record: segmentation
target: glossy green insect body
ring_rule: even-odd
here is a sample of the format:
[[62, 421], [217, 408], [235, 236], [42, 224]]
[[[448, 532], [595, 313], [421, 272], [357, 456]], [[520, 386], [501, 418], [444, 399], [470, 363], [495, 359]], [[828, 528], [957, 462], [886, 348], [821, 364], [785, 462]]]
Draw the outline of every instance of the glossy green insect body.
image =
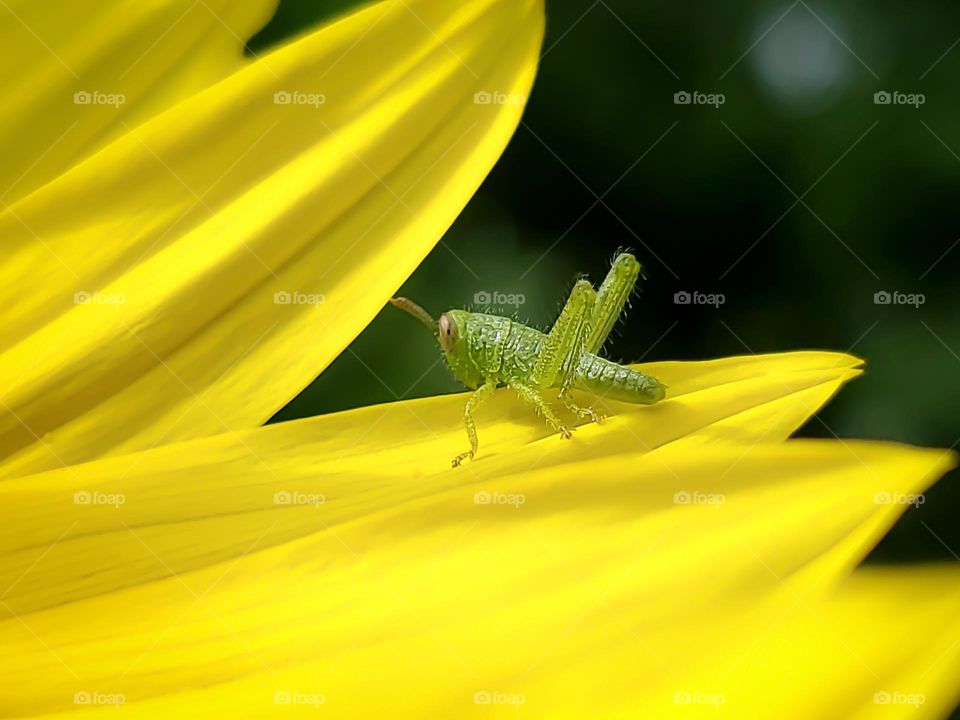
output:
[[459, 310], [444, 312], [436, 323], [422, 308], [406, 298], [395, 298], [391, 302], [422, 321], [437, 337], [451, 371], [466, 386], [475, 390], [465, 407], [465, 425], [472, 449], [454, 458], [453, 466], [475, 456], [478, 445], [473, 413], [477, 405], [498, 387], [507, 386], [535, 407], [549, 425], [566, 437], [570, 437], [571, 429], [563, 425], [543, 398], [544, 390], [559, 388], [557, 396], [568, 409], [580, 416], [599, 421], [599, 415], [591, 409], [575, 405], [569, 393], [575, 387], [610, 399], [634, 403], [651, 404], [664, 398], [666, 388], [653, 377], [599, 357], [597, 353], [620, 315], [639, 275], [640, 265], [631, 254], [618, 254], [598, 294], [587, 280], [578, 280], [550, 333], [543, 333], [505, 317]]
[[[461, 346], [445, 353], [448, 364], [458, 380], [471, 389], [476, 389], [492, 378], [500, 386], [518, 382], [539, 387], [534, 372], [548, 335], [505, 317], [459, 310], [446, 312], [460, 332]], [[627, 402], [648, 404], [663, 398], [663, 386], [653, 378], [633, 369], [602, 358], [593, 353], [583, 352], [576, 363], [573, 378], [573, 386], [607, 398]], [[565, 376], [558, 375], [550, 387], [562, 387]], [[562, 370], [569, 373], [569, 366]]]

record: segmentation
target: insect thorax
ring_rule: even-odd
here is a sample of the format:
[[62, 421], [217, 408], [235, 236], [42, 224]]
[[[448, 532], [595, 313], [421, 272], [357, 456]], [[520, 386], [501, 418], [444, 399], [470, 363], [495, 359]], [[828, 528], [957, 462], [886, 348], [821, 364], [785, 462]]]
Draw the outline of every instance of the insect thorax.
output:
[[469, 353], [477, 372], [485, 378], [494, 378], [499, 382], [508, 382], [512, 380], [527, 380], [532, 372], [544, 337], [542, 333], [505, 317], [472, 312], [468, 317], [466, 339], [469, 345]]

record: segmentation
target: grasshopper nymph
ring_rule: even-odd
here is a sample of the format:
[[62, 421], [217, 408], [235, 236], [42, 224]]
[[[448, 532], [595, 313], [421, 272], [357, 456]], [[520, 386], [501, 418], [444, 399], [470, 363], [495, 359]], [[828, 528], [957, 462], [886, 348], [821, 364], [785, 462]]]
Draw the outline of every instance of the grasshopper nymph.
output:
[[576, 415], [598, 422], [601, 418], [594, 410], [576, 405], [569, 392], [575, 387], [615, 400], [632, 403], [653, 404], [664, 398], [665, 386], [656, 379], [638, 371], [601, 358], [597, 354], [619, 317], [633, 289], [641, 268], [633, 254], [621, 253], [616, 258], [598, 293], [585, 279], [578, 280], [553, 327], [545, 334], [505, 317], [454, 309], [444, 312], [437, 322], [422, 308], [407, 298], [394, 298], [389, 302], [418, 319], [434, 334], [455, 377], [474, 392], [466, 403], [464, 418], [471, 449], [455, 457], [452, 463], [455, 468], [466, 458], [474, 458], [479, 445], [472, 412], [499, 387], [507, 386], [535, 408], [548, 424], [565, 438], [571, 437], [571, 429], [563, 424], [543, 398], [543, 392], [550, 388], [559, 388], [557, 398]]

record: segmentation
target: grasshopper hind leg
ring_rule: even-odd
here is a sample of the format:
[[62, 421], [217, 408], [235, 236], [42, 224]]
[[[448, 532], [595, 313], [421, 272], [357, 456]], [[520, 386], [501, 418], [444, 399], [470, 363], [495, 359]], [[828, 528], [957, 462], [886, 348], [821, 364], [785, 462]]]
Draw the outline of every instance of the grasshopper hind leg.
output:
[[[595, 422], [600, 422], [601, 416], [591, 409], [579, 406], [572, 398], [571, 391], [581, 359], [587, 349], [586, 344], [592, 331], [592, 317], [595, 312], [598, 296], [587, 280], [580, 280], [575, 285], [557, 321], [546, 338], [533, 374], [534, 385], [540, 389], [559, 386], [558, 398], [566, 408], [581, 418], [589, 418]], [[552, 423], [542, 408], [538, 407], [549, 423], [557, 429], [561, 427], [558, 421]], [[525, 398], [529, 402], [538, 405], [533, 398]], [[561, 431], [566, 438], [569, 433], [567, 429]]]
[[588, 419], [597, 424], [601, 424], [606, 417], [603, 413], [597, 411], [592, 408], [581, 406], [575, 402], [568, 388], [563, 388], [558, 397], [568, 410], [581, 418]]
[[509, 383], [509, 387], [517, 393], [521, 399], [534, 406], [538, 413], [550, 427], [561, 434], [563, 438], [568, 439], [572, 436], [572, 430], [563, 424], [549, 405], [544, 399], [541, 393], [535, 388], [529, 385], [518, 383]]
[[601, 286], [593, 306], [589, 324], [590, 331], [585, 344], [586, 351], [590, 353], [598, 353], [621, 315], [630, 296], [633, 292], [637, 279], [641, 273], [641, 265], [632, 254], [623, 252], [617, 255], [612, 264], [611, 268]]

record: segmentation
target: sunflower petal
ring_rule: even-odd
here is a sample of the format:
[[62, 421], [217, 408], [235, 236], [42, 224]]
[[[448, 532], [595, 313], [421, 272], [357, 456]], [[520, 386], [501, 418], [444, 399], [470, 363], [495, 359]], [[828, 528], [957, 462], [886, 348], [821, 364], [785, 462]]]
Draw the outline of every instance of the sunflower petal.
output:
[[[480, 416], [483, 458], [451, 474], [448, 462], [466, 443], [462, 423], [463, 395], [439, 397], [372, 407], [205, 439], [0, 483], [0, 503], [16, 521], [0, 528], [0, 540], [6, 556], [0, 571], [0, 583], [13, 580], [31, 564], [37, 549], [58, 545], [53, 557], [64, 557], [63, 565], [45, 565], [50, 576], [35, 569], [19, 586], [18, 595], [31, 595], [30, 601], [8, 600], [20, 613], [59, 602], [86, 594], [108, 592], [130, 582], [133, 567], [156, 578], [228, 559], [260, 537], [263, 517], [276, 513], [276, 494], [299, 491], [331, 498], [322, 515], [324, 524], [336, 525], [455, 488], [491, 482], [518, 484], [551, 477], [551, 472], [596, 474], [591, 468], [638, 463], [649, 451], [682, 441], [687, 452], [698, 453], [721, 445], [772, 441], [784, 439], [853, 373], [857, 359], [832, 353], [794, 353], [693, 363], [662, 363], [644, 368], [658, 373], [670, 384], [672, 398], [652, 408], [618, 404], [619, 414], [599, 426], [580, 427], [572, 443], [560, 442], [528, 409], [508, 393], [498, 393]], [[178, 527], [174, 548], [164, 550], [166, 569], [143, 557], [135, 546], [118, 555], [115, 533], [126, 534], [109, 506], [90, 508], [73, 500], [97, 492], [131, 499], [123, 508], [124, 522], [133, 527]], [[284, 520], [283, 530], [259, 540], [263, 547], [317, 531], [317, 514], [299, 513]], [[57, 538], [73, 521], [84, 525], [83, 534], [64, 545]], [[869, 535], [855, 540], [842, 558], [854, 557], [876, 537]], [[669, 468], [658, 454], [645, 467], [662, 474]], [[698, 490], [680, 486], [661, 491], [662, 502], [672, 501], [672, 493]], [[82, 552], [82, 564], [66, 559]], [[349, 497], [348, 503], [333, 502], [335, 497]], [[76, 576], [76, 584], [64, 580]]]
[[[745, 598], [711, 607], [709, 612], [678, 617], [656, 625], [624, 610], [619, 633], [600, 610], [587, 616], [571, 635], [595, 634], [592, 645], [565, 638], [530, 673], [521, 686], [527, 697], [525, 711], [536, 707], [544, 716], [658, 717], [793, 718], [945, 718], [960, 698], [960, 621], [955, 610], [960, 599], [960, 574], [955, 565], [917, 570], [860, 570], [828, 596], [808, 601], [784, 588], [765, 599]], [[608, 661], [600, 675], [591, 654], [601, 642]]]
[[[954, 463], [951, 454], [866, 442], [805, 441], [704, 444], [700, 437], [665, 439], [652, 451], [625, 445], [611, 432], [606, 454], [549, 463], [543, 439], [464, 472], [429, 467], [437, 445], [409, 430], [401, 438], [365, 431], [390, 442], [361, 456], [346, 457], [358, 412], [252, 430], [241, 437], [217, 437], [3, 483], [0, 496], [13, 523], [3, 533], [3, 653], [2, 693], [13, 713], [34, 714], [66, 710], [77, 692], [116, 693], [141, 714], [269, 714], [287, 701], [324, 702], [342, 714], [459, 716], [476, 711], [474, 692], [528, 697], [527, 710], [543, 716], [581, 716], [592, 702], [597, 714], [629, 714], [686, 690], [712, 693], [721, 648], [747, 656], [790, 610], [819, 605], [905, 507], [903, 500], [918, 494]], [[905, 652], [933, 661], [927, 630], [881, 645], [892, 665]], [[955, 617], [938, 604], [924, 607], [925, 617], [950, 639], [960, 639]], [[677, 393], [695, 413], [697, 397], [716, 388], [683, 391]], [[861, 623], [851, 639], [843, 642], [859, 642], [877, 628]], [[856, 698], [883, 688], [860, 680]], [[717, 638], [708, 653], [699, 644], [708, 632]], [[395, 419], [382, 418], [385, 428], [403, 428]], [[849, 692], [853, 674], [837, 680]]]
[[[516, 126], [533, 78], [543, 27], [541, 0], [476, 0], [453, 4], [439, 0], [384, 0], [268, 54], [137, 126], [124, 121], [122, 135], [80, 164], [0, 213], [0, 235], [9, 249], [0, 268], [0, 391], [6, 411], [0, 418], [0, 474], [8, 477], [171, 442], [254, 426], [267, 419], [323, 369], [369, 321], [446, 230], [500, 154]], [[498, 92], [486, 105], [475, 93]]]
[[67, 0], [49, 0], [41, 5], [27, 0], [6, 0], [0, 10], [0, 40], [7, 60], [0, 69], [0, 101], [5, 110], [0, 119], [0, 199], [8, 206], [114, 141], [126, 131], [124, 125], [135, 126], [227, 76], [249, 62], [243, 55], [243, 38], [250, 36], [267, 21], [276, 4], [275, 0], [250, 0], [240, 3], [223, 0], [154, 0], [148, 3], [101, 0], [93, 5]]

